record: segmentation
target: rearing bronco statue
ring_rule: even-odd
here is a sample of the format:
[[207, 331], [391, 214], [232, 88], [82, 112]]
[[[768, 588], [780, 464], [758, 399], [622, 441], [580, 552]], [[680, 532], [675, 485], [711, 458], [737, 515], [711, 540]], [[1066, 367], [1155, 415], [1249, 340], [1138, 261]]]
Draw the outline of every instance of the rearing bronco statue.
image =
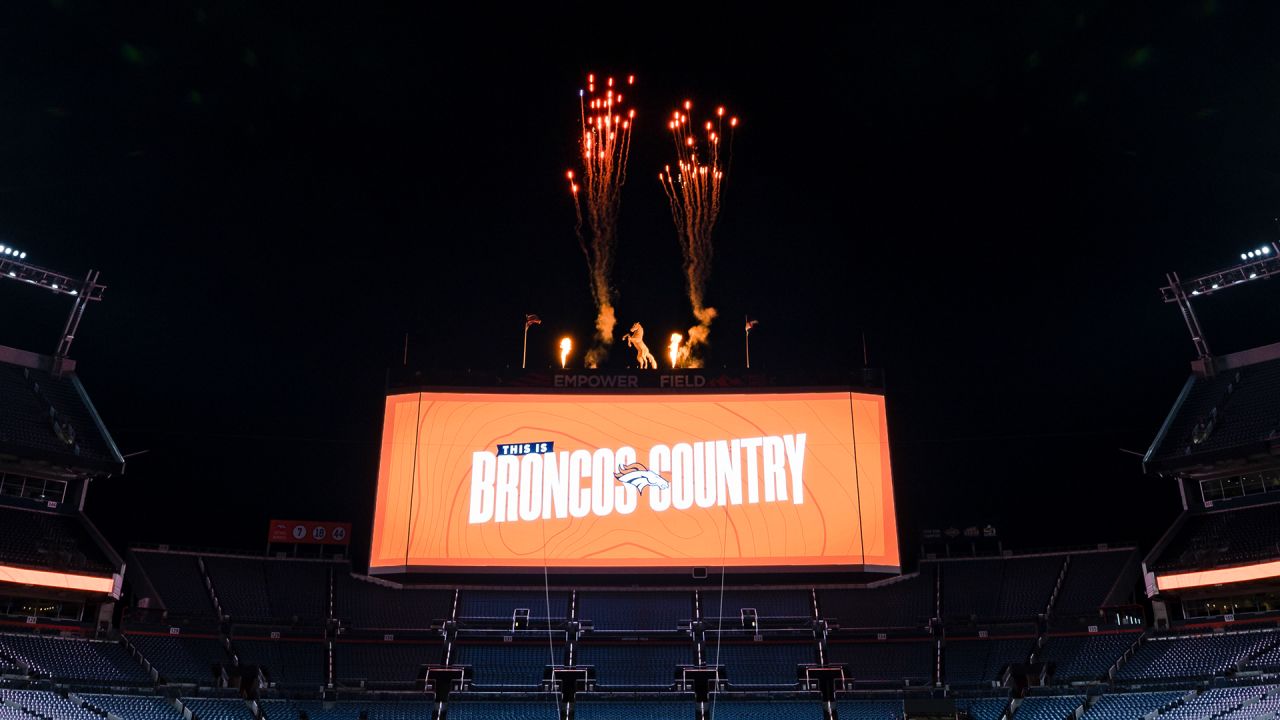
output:
[[643, 340], [644, 330], [640, 323], [636, 322], [630, 329], [629, 333], [623, 336], [628, 345], [636, 350], [637, 359], [640, 369], [657, 369], [658, 366], [656, 360], [647, 347]]

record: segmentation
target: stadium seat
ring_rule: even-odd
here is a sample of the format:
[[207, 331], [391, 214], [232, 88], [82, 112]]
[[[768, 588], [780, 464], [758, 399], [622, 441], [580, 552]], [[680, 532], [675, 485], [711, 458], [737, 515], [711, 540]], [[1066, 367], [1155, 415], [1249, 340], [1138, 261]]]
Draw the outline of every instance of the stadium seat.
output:
[[782, 619], [787, 618], [806, 622], [813, 618], [812, 596], [809, 590], [785, 590], [758, 589], [754, 590], [726, 590], [722, 597], [719, 591], [703, 591], [702, 596], [702, 617], [707, 618], [721, 617], [736, 620], [741, 617], [741, 609], [750, 608], [755, 610], [758, 618]]
[[271, 683], [292, 687], [319, 688], [325, 681], [325, 663], [326, 659], [325, 644], [312, 640], [286, 638], [270, 639], [233, 637], [232, 650], [237, 655], [240, 665], [255, 665], [261, 668]]
[[238, 622], [270, 621], [272, 617], [266, 586], [264, 560], [215, 556], [204, 556], [203, 560], [223, 613]]
[[1280, 502], [1225, 510], [1194, 512], [1187, 515], [1185, 520], [1152, 568], [1157, 571], [1175, 571], [1280, 559], [1280, 539], [1274, 529], [1280, 526]]
[[414, 701], [350, 701], [324, 702], [312, 700], [267, 699], [260, 702], [266, 720], [299, 720], [303, 712], [311, 720], [360, 720], [361, 712], [370, 720], [433, 720], [434, 704], [430, 702]]
[[[42, 690], [27, 690], [0, 688], [0, 700], [20, 706], [35, 716], [55, 720], [103, 720], [102, 715], [60, 694]], [[26, 720], [32, 720], [31, 715], [27, 715]]]
[[550, 611], [550, 619], [561, 620], [568, 618], [569, 602], [569, 593], [561, 591], [554, 591], [547, 593], [541, 590], [530, 591], [474, 590], [463, 590], [459, 596], [458, 618], [464, 620], [471, 619], [510, 622], [516, 609], [528, 609], [531, 621], [548, 618], [548, 606]]
[[13, 565], [86, 572], [108, 575], [116, 570], [85, 528], [77, 515], [0, 507], [0, 562]]
[[958, 711], [967, 712], [973, 720], [999, 720], [1004, 710], [1009, 705], [1009, 697], [1004, 696], [986, 697], [955, 698], [955, 706]]
[[220, 698], [182, 697], [181, 702], [200, 720], [256, 720], [253, 716], [245, 702], [238, 698]]
[[1024, 637], [1009, 639], [957, 638], [949, 639], [944, 646], [944, 677], [949, 685], [983, 685], [998, 680], [1004, 668], [1013, 663], [1027, 662], [1033, 647], [1035, 638]]

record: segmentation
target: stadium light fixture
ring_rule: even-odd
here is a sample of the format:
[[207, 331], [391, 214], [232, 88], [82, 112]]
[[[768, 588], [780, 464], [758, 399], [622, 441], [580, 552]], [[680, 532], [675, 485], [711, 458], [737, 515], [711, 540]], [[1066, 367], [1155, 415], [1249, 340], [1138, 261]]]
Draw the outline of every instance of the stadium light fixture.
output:
[[24, 262], [28, 254], [4, 243], [0, 248], [0, 276], [45, 288], [56, 294], [70, 296], [73, 300], [73, 305], [65, 323], [54, 358], [52, 371], [56, 375], [61, 374], [72, 343], [84, 312], [89, 302], [102, 300], [106, 287], [98, 282], [101, 273], [92, 269], [81, 279]]
[[1280, 247], [1275, 242], [1239, 253], [1242, 263], [1225, 269], [1205, 274], [1185, 282], [1175, 273], [1167, 273], [1168, 284], [1160, 290], [1164, 302], [1178, 304], [1201, 360], [1210, 358], [1211, 354], [1198, 320], [1190, 304], [1191, 297], [1207, 296], [1217, 291], [1255, 280], [1268, 278], [1274, 275], [1280, 275]]

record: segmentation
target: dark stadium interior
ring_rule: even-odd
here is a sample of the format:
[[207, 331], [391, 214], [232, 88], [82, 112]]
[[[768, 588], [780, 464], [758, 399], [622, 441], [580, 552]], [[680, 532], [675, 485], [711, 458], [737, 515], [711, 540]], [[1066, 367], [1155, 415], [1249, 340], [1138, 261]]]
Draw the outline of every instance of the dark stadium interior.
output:
[[[0, 10], [0, 659], [0, 720], [1196, 720], [1280, 718], [1280, 313], [1270, 273], [1280, 274], [1280, 175], [1276, 175], [1280, 6], [1189, 0], [1154, 9], [1099, 2], [975, 7], [952, 3], [804, 8], [462, 7], [177, 1], [148, 7], [54, 0]], [[390, 396], [412, 392], [542, 398], [752, 395], [778, 415], [785, 395], [841, 391], [862, 565], [822, 565], [829, 547], [783, 562], [730, 562], [727, 506], [718, 565], [566, 562], [536, 559], [518, 567], [461, 549], [451, 566], [412, 563], [414, 537], [439, 531], [450, 516], [413, 517], [423, 499], [386, 500], [389, 456], [407, 447], [413, 474], [432, 424], [416, 409], [412, 442], [392, 439]], [[564, 389], [572, 377], [637, 377], [630, 349], [618, 340], [598, 369], [582, 356], [595, 319], [565, 180], [581, 119], [575, 91], [587, 72], [636, 73], [637, 123], [611, 281], [621, 328], [642, 319], [655, 338], [691, 322], [672, 213], [654, 176], [671, 157], [663, 119], [686, 95], [739, 113], [706, 297], [719, 309], [701, 369], [671, 367], [634, 393]], [[890, 513], [876, 526], [855, 394], [881, 403]], [[380, 509], [400, 503], [408, 515], [401, 560], [379, 564]], [[669, 478], [609, 453], [607, 491], [654, 501], [622, 471]], [[870, 562], [877, 527], [896, 539], [897, 562]], [[102, 303], [79, 283], [89, 267], [101, 271]], [[556, 340], [568, 334], [580, 343], [562, 369]], [[734, 525], [737, 548], [770, 545]], [[71, 307], [86, 307], [82, 325], [63, 330]], [[529, 354], [520, 367], [522, 313]]]

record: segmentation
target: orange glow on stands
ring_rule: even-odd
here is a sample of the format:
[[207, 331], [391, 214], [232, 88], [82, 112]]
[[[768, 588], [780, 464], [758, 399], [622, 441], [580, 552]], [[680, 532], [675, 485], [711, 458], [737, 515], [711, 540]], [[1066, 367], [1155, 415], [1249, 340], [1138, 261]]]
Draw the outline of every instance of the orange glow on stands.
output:
[[570, 338], [566, 337], [561, 340], [559, 345], [560, 349], [560, 357], [562, 369], [566, 368], [567, 358], [572, 348], [572, 342]]
[[683, 337], [678, 333], [673, 333], [670, 338], [668, 352], [672, 368], [676, 368], [679, 355], [680, 344]]
[[66, 589], [107, 594], [112, 594], [114, 589], [113, 578], [82, 575], [0, 565], [0, 582], [62, 589]]
[[847, 392], [685, 394], [424, 392], [389, 396], [385, 408], [370, 563], [371, 572], [427, 571], [431, 568], [495, 572], [507, 568], [684, 569], [701, 566], [795, 570], [897, 569], [899, 560], [884, 396]]
[[1158, 575], [1156, 579], [1158, 591], [1164, 591], [1186, 589], [1206, 586], [1253, 581], [1280, 577], [1280, 560], [1243, 566], [1165, 575]]

